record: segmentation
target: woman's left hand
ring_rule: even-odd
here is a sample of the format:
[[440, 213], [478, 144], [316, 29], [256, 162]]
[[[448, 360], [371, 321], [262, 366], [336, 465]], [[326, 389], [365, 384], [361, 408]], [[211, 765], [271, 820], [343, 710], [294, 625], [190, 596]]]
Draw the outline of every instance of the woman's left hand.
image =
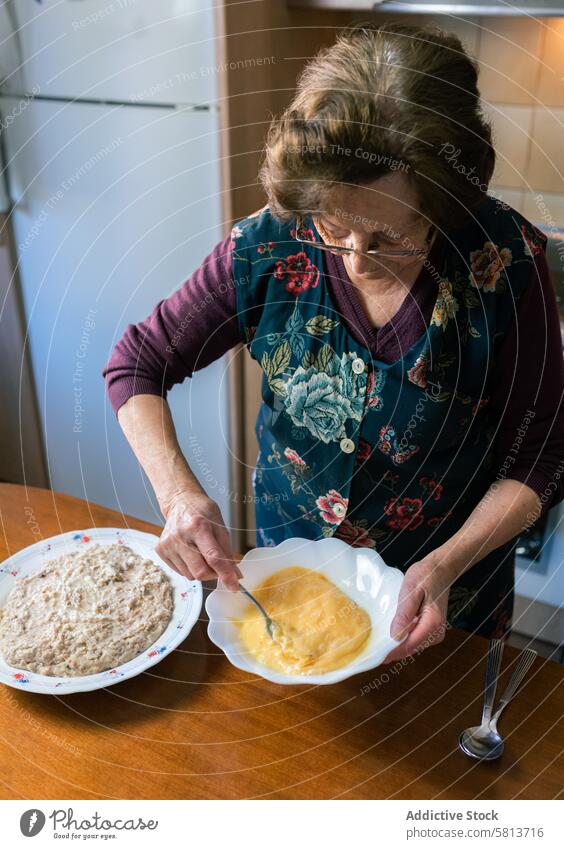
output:
[[505, 479], [493, 483], [460, 529], [444, 544], [408, 568], [400, 592], [397, 611], [391, 625], [391, 634], [396, 640], [408, 634], [402, 644], [391, 651], [384, 662], [395, 661], [443, 640], [446, 629], [446, 616], [449, 592], [453, 582], [475, 563], [503, 544], [517, 537], [519, 533], [540, 515], [542, 506], [540, 498], [532, 488], [515, 480]]
[[411, 565], [406, 572], [400, 591], [397, 610], [391, 625], [391, 636], [398, 640], [408, 634], [401, 645], [392, 650], [385, 659], [386, 663], [411, 655], [443, 640], [445, 635], [447, 607], [450, 587], [457, 575], [457, 569], [437, 552], [432, 552], [422, 560]]

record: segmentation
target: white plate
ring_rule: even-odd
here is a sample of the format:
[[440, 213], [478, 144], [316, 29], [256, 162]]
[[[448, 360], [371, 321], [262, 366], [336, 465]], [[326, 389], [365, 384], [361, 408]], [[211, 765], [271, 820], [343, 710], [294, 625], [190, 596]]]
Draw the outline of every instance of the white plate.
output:
[[173, 612], [169, 624], [158, 640], [139, 655], [116, 668], [92, 675], [71, 677], [45, 676], [10, 666], [0, 657], [0, 682], [19, 689], [59, 695], [99, 689], [135, 676], [159, 662], [187, 637], [200, 614], [203, 596], [201, 582], [190, 581], [169, 568], [157, 555], [154, 549], [158, 536], [131, 529], [105, 528], [93, 528], [81, 531], [71, 531], [36, 543], [18, 552], [0, 564], [0, 608], [4, 603], [17, 578], [27, 576], [44, 567], [48, 561], [59, 555], [78, 550], [92, 543], [109, 544], [122, 543], [128, 546], [136, 553], [151, 560], [165, 572], [173, 587]]
[[367, 611], [371, 618], [372, 626], [371, 636], [365, 649], [347, 666], [328, 673], [315, 675], [287, 675], [273, 670], [259, 663], [248, 653], [240, 641], [238, 629], [233, 620], [240, 619], [249, 602], [241, 593], [231, 593], [220, 584], [208, 597], [205, 604], [209, 619], [208, 634], [213, 643], [220, 647], [234, 666], [280, 684], [331, 684], [380, 665], [389, 652], [400, 644], [390, 636], [390, 626], [396, 609], [403, 574], [400, 570], [387, 566], [378, 553], [366, 547], [356, 548], [334, 537], [313, 541], [297, 537], [286, 540], [274, 547], [256, 548], [247, 553], [239, 565], [243, 575], [244, 586], [251, 591], [267, 577], [285, 567], [298, 565], [321, 573]]

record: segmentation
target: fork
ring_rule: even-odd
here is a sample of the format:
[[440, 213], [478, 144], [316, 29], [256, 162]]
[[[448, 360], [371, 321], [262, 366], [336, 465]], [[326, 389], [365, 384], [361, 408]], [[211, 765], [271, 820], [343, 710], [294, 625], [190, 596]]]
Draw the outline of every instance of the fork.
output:
[[488, 663], [486, 675], [486, 696], [481, 725], [467, 729], [462, 734], [459, 741], [459, 746], [466, 755], [483, 760], [493, 760], [499, 758], [504, 750], [504, 742], [497, 729], [497, 723], [504, 709], [516, 693], [537, 655], [536, 651], [529, 649], [524, 650], [492, 717], [491, 713], [503, 647], [499, 648], [495, 643], [503, 641], [491, 641], [488, 657]]
[[270, 639], [275, 640], [274, 631], [280, 627], [271, 619], [264, 608], [252, 593], [251, 593], [239, 582], [239, 590], [244, 593], [257, 608], [262, 615], [265, 621], [265, 627]]

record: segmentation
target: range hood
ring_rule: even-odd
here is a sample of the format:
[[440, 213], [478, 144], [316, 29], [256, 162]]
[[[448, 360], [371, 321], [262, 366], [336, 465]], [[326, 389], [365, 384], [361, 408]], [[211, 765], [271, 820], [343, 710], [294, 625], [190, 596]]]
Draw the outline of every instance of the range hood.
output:
[[384, 12], [458, 15], [460, 14], [482, 16], [488, 15], [501, 16], [560, 17], [564, 17], [564, 0], [531, 0], [508, 2], [501, 0], [462, 0], [458, 2], [433, 2], [433, 0], [408, 0], [404, 3], [399, 0], [287, 0], [287, 4], [292, 7], [357, 11], [380, 11]]

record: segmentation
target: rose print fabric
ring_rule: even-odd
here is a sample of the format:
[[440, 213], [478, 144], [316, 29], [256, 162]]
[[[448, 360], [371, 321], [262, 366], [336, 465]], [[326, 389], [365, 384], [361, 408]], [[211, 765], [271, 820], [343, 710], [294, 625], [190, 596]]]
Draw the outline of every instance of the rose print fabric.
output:
[[[232, 233], [232, 263], [241, 335], [263, 372], [261, 408], [255, 426], [260, 451], [253, 478], [257, 507], [257, 545], [273, 545], [292, 535], [315, 539], [334, 534], [352, 545], [376, 548], [389, 564], [405, 570], [457, 531], [493, 480], [492, 461], [495, 424], [489, 416], [490, 376], [497, 352], [514, 316], [515, 306], [528, 284], [534, 251], [544, 249], [544, 237], [513, 210], [511, 218], [500, 214], [496, 200], [487, 198], [476, 223], [455, 234], [454, 247], [445, 254], [438, 276], [435, 307], [427, 330], [402, 359], [390, 364], [378, 361], [346, 328], [323, 280], [323, 251], [295, 240], [295, 226], [278, 224], [266, 208], [238, 223]], [[453, 586], [449, 600], [449, 618], [454, 625], [487, 635], [503, 633], [509, 626], [513, 596], [513, 542], [482, 559]], [[303, 227], [319, 238], [311, 219]]]

